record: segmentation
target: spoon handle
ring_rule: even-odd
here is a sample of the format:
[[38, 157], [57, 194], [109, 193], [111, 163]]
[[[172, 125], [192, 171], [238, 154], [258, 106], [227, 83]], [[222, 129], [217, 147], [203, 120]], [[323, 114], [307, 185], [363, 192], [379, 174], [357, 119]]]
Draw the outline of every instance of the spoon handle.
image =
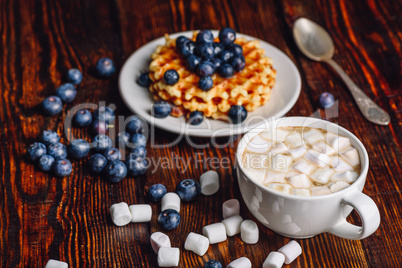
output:
[[373, 123], [381, 125], [388, 125], [390, 122], [390, 117], [388, 113], [382, 109], [369, 98], [352, 80], [343, 70], [336, 62], [331, 59], [327, 59], [329, 60], [324, 60], [330, 65], [331, 65], [340, 76], [345, 83], [349, 89], [357, 104], [362, 113], [366, 119]]

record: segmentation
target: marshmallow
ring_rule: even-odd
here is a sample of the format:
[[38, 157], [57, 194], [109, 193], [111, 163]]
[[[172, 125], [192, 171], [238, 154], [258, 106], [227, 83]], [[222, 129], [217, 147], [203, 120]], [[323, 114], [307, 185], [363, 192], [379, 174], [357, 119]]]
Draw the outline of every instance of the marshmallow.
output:
[[318, 142], [311, 147], [316, 151], [320, 153], [325, 154], [331, 156], [329, 155], [334, 155], [336, 152], [336, 150], [331, 147], [326, 143], [324, 141], [320, 141]]
[[154, 232], [150, 237], [150, 239], [151, 245], [156, 254], [159, 250], [161, 247], [171, 247], [171, 243], [169, 238], [166, 234], [159, 232]]
[[152, 215], [152, 209], [150, 205], [146, 204], [137, 204], [129, 206], [129, 207], [132, 217], [131, 222], [137, 223], [142, 222], [147, 222], [151, 221]]
[[230, 217], [234, 215], [239, 215], [240, 211], [240, 204], [238, 200], [236, 199], [232, 199], [225, 201], [222, 206], [223, 217], [224, 219]]
[[243, 160], [244, 166], [245, 167], [249, 169], [265, 169], [269, 167], [270, 167], [271, 160], [269, 156], [266, 154], [260, 154], [248, 153]]
[[271, 148], [270, 153], [272, 154], [276, 154], [283, 153], [289, 150], [289, 148], [283, 143], [278, 143], [273, 147]]
[[272, 145], [272, 143], [268, 142], [264, 139], [259, 136], [261, 135], [256, 135], [258, 136], [254, 136], [247, 145], [246, 150], [246, 151], [254, 153], [262, 154], [268, 152]]
[[285, 257], [285, 264], [289, 264], [294, 261], [297, 257], [301, 255], [302, 251], [302, 249], [300, 245], [294, 240], [290, 241], [290, 242], [279, 249], [278, 252], [282, 253]]
[[352, 147], [345, 151], [340, 154], [343, 159], [350, 164], [350, 165], [355, 166], [361, 163], [360, 162], [358, 151], [354, 148], [353, 149]]
[[244, 220], [241, 224], [240, 229], [241, 237], [242, 241], [248, 244], [254, 244], [258, 242], [259, 238], [259, 230], [257, 225], [254, 221], [250, 220]]
[[226, 229], [224, 224], [222, 223], [215, 223], [203, 227], [203, 235], [209, 239], [209, 243], [212, 244], [214, 244], [222, 242], [226, 240], [227, 238], [226, 233]]
[[271, 171], [267, 171], [265, 175], [265, 179], [263, 183], [265, 185], [269, 183], [275, 183], [273, 182], [280, 183], [285, 183], [285, 179], [286, 173], [283, 173]]
[[333, 148], [338, 152], [350, 146], [351, 146], [350, 139], [346, 137], [340, 136], [330, 132], [327, 132], [326, 137], [326, 142]]
[[311, 182], [309, 178], [304, 174], [298, 174], [293, 176], [287, 177], [287, 181], [295, 188], [308, 188], [311, 186]]
[[172, 209], [178, 211], [176, 212], [180, 212], [180, 198], [177, 194], [173, 192], [168, 192], [170, 193], [166, 193], [162, 198], [161, 203], [161, 211], [163, 211], [167, 209]]
[[251, 262], [248, 258], [244, 257], [242, 257], [233, 261], [226, 266], [226, 268], [251, 268], [252, 266]]
[[293, 132], [293, 133], [289, 135], [286, 137], [284, 142], [289, 146], [294, 148], [297, 147], [302, 146], [304, 142], [303, 141], [300, 133], [296, 132]]
[[266, 171], [266, 169], [259, 169], [245, 168], [245, 170], [249, 176], [255, 180], [256, 182], [263, 183], [265, 177]]
[[335, 183], [330, 186], [330, 191], [332, 192], [336, 192], [341, 190], [349, 186], [350, 185], [346, 182], [342, 181], [339, 181]]
[[224, 224], [226, 231], [227, 236], [229, 236], [230, 237], [240, 233], [240, 227], [243, 221], [243, 218], [239, 215], [236, 215], [232, 216], [223, 220], [222, 223]]
[[59, 260], [48, 259], [50, 260], [46, 263], [45, 268], [68, 268], [68, 264], [64, 262], [58, 261]]
[[126, 225], [131, 222], [132, 216], [132, 215], [128, 206], [127, 203], [123, 202], [115, 204], [114, 204], [109, 208], [110, 212], [113, 223], [118, 226], [122, 226]]
[[316, 168], [317, 167], [303, 159], [299, 159], [293, 164], [292, 169], [293, 169], [299, 172], [304, 174], [309, 175], [316, 169]]
[[202, 174], [200, 178], [201, 192], [202, 194], [207, 196], [215, 194], [219, 189], [219, 177], [217, 172], [210, 170], [212, 171], [208, 171]]
[[289, 134], [289, 131], [278, 129], [268, 129], [259, 134], [262, 138], [276, 142], [283, 142]]
[[291, 165], [293, 160], [291, 156], [288, 156], [280, 154], [277, 154], [272, 157], [272, 164], [271, 169], [274, 171], [283, 172], [287, 172]]
[[283, 265], [285, 261], [285, 257], [283, 253], [277, 252], [273, 251], [275, 252], [270, 252], [266, 259], [265, 260], [262, 267], [265, 268], [281, 268]]
[[331, 192], [328, 187], [329, 186], [317, 186], [319, 187], [315, 187], [311, 188], [311, 195], [314, 196], [330, 194]]
[[200, 256], [203, 256], [207, 251], [209, 247], [209, 239], [206, 237], [202, 235], [191, 232], [190, 232], [187, 237], [184, 246], [185, 249], [189, 251], [193, 251], [195, 253]]
[[302, 133], [304, 141], [311, 145], [321, 140], [324, 140], [324, 136], [322, 132], [320, 130], [314, 129], [310, 129], [309, 131], [305, 132]]
[[340, 172], [349, 171], [353, 171], [353, 167], [351, 166], [342, 159], [341, 157], [336, 156], [332, 158], [332, 163], [330, 164], [334, 167], [335, 171]]
[[161, 267], [175, 267], [179, 265], [180, 253], [180, 252], [179, 248], [165, 247], [161, 247], [158, 252], [158, 258], [157, 256], [158, 266]]
[[284, 193], [289, 194], [292, 189], [292, 187], [288, 184], [272, 183], [269, 184], [265, 186], [268, 188], [282, 193]]
[[310, 190], [308, 189], [292, 189], [292, 191], [293, 195], [300, 196], [311, 196]]
[[331, 158], [328, 156], [324, 154], [322, 154], [314, 150], [308, 150], [304, 157], [306, 159], [312, 163], [320, 167], [323, 167], [331, 163]]
[[304, 156], [307, 151], [305, 147], [303, 146], [296, 148], [288, 151], [288, 153], [290, 153], [294, 159], [300, 158], [300, 157]]
[[333, 174], [331, 178], [331, 180], [336, 182], [337, 181], [344, 181], [348, 183], [352, 183], [353, 182], [357, 179], [359, 175], [357, 172], [351, 171], [344, 171], [346, 172], [337, 173]]
[[326, 168], [319, 168], [313, 172], [310, 176], [310, 177], [313, 181], [321, 184], [325, 184], [329, 181], [331, 176], [334, 172], [334, 170], [333, 169], [329, 167], [324, 167]]

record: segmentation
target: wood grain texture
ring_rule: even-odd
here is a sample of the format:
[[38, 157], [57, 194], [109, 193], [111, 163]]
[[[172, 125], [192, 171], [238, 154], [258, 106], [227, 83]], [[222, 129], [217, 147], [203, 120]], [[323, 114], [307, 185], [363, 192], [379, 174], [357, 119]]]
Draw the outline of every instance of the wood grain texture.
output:
[[[302, 92], [295, 106], [287, 115], [309, 116], [317, 110], [317, 98], [321, 92], [330, 91], [339, 102], [339, 116], [330, 119], [354, 133], [365, 145], [370, 156], [370, 168], [364, 192], [372, 198], [379, 207], [382, 221], [377, 233], [361, 241], [350, 241], [326, 234], [299, 241], [304, 254], [288, 267], [402, 267], [402, 261], [402, 195], [401, 191], [402, 171], [402, 20], [402, 1], [351, 1], [251, 0], [192, 1], [174, 0], [125, 1], [100, 0], [96, 1], [0, 0], [0, 88], [0, 164], [0, 267], [43, 267], [49, 258], [65, 261], [72, 267], [157, 267], [156, 257], [149, 243], [150, 233], [161, 230], [154, 215], [150, 223], [133, 224], [123, 227], [115, 227], [111, 221], [108, 209], [111, 204], [124, 201], [129, 204], [146, 203], [146, 189], [154, 183], [163, 182], [171, 192], [180, 180], [187, 178], [198, 178], [206, 169], [215, 169], [220, 175], [222, 186], [218, 194], [211, 197], [201, 196], [196, 202], [182, 204], [182, 221], [178, 228], [168, 233], [173, 245], [181, 249], [180, 267], [202, 267], [207, 260], [214, 258], [226, 265], [232, 260], [242, 256], [250, 257], [254, 267], [260, 267], [268, 253], [278, 249], [289, 240], [260, 225], [260, 240], [257, 245], [245, 245], [238, 235], [211, 247], [202, 258], [184, 250], [184, 240], [190, 231], [201, 233], [203, 225], [221, 221], [221, 203], [230, 198], [241, 198], [232, 170], [235, 150], [240, 136], [223, 148], [215, 148], [208, 139], [191, 139], [195, 143], [209, 145], [201, 149], [193, 148], [185, 138], [175, 147], [154, 149], [148, 144], [148, 156], [155, 161], [176, 156], [190, 163], [187, 170], [183, 162], [154, 170], [153, 164], [146, 175], [112, 184], [87, 172], [87, 159], [73, 162], [73, 175], [62, 179], [41, 172], [25, 159], [25, 149], [45, 129], [57, 130], [59, 134], [64, 133], [64, 119], [70, 109], [78, 103], [103, 101], [115, 104], [117, 114], [127, 116], [131, 115], [117, 93], [117, 75], [107, 80], [95, 78], [92, 67], [98, 58], [107, 56], [113, 59], [119, 69], [130, 54], [144, 44], [166, 33], [205, 28], [218, 29], [229, 26], [240, 32], [258, 37], [281, 49], [295, 62], [302, 76]], [[324, 63], [312, 62], [301, 54], [292, 40], [291, 30], [294, 21], [300, 17], [306, 17], [317, 22], [330, 32], [336, 47], [334, 58], [361, 88], [371, 98], [391, 115], [391, 124], [385, 127], [374, 125], [364, 119], [340, 78]], [[63, 75], [70, 67], [76, 67], [83, 71], [85, 78], [79, 88], [76, 100], [57, 116], [45, 117], [38, 110], [39, 103], [64, 81]], [[155, 141], [159, 144], [166, 144], [175, 140], [177, 136], [157, 129]], [[89, 140], [91, 136], [88, 130], [66, 129], [68, 134]], [[229, 160], [227, 167], [211, 167], [211, 162], [203, 163], [204, 158]], [[255, 220], [241, 201], [242, 217]], [[155, 216], [160, 210], [160, 204], [151, 204]], [[349, 218], [350, 222], [359, 223], [358, 215], [352, 214]], [[219, 144], [225, 144], [228, 139], [219, 139]]]

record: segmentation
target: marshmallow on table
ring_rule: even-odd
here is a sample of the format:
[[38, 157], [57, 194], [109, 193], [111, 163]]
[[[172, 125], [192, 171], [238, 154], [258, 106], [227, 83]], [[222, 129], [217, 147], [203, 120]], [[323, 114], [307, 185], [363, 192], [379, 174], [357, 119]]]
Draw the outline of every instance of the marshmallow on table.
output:
[[132, 215], [132, 217], [131, 222], [138, 223], [143, 222], [147, 222], [151, 221], [152, 215], [152, 209], [150, 205], [146, 204], [137, 204], [129, 206], [130, 211]]
[[279, 249], [278, 252], [282, 253], [285, 257], [285, 264], [289, 264], [295, 260], [296, 258], [302, 254], [302, 249], [300, 245], [294, 240], [290, 241], [290, 242]]
[[335, 183], [330, 186], [330, 191], [332, 192], [336, 192], [341, 190], [349, 186], [349, 183], [343, 181], [339, 181]]
[[222, 223], [224, 224], [226, 231], [227, 236], [229, 236], [230, 237], [240, 233], [241, 230], [240, 229], [241, 223], [243, 222], [243, 218], [239, 215], [236, 215], [232, 216], [223, 220]]
[[351, 171], [344, 171], [346, 172], [337, 173], [333, 174], [331, 178], [331, 180], [336, 182], [337, 181], [344, 181], [348, 183], [352, 183], [353, 182], [357, 179], [359, 175], [357, 172]]
[[240, 227], [241, 231], [241, 237], [242, 241], [248, 244], [254, 244], [258, 242], [259, 236], [259, 230], [257, 225], [254, 221], [250, 220], [246, 220], [242, 222]]
[[239, 215], [240, 213], [240, 204], [238, 200], [236, 199], [232, 199], [225, 201], [222, 206], [223, 217], [224, 219], [230, 217], [234, 215]]
[[251, 268], [252, 266], [251, 262], [248, 258], [244, 257], [242, 257], [235, 260], [228, 264], [229, 265], [225, 268]]
[[200, 256], [202, 256], [207, 252], [210, 243], [208, 238], [202, 235], [191, 232], [190, 232], [187, 237], [184, 246], [185, 249], [193, 252]]
[[208, 171], [204, 173], [203, 173], [200, 178], [201, 192], [202, 194], [207, 196], [215, 194], [219, 189], [219, 177], [217, 172], [215, 171]]
[[162, 198], [161, 203], [161, 211], [163, 211], [167, 209], [172, 209], [178, 211], [176, 212], [180, 212], [180, 198], [177, 194], [173, 192], [168, 192], [170, 193], [166, 193]]
[[45, 268], [68, 268], [68, 264], [64, 262], [59, 261], [51, 259], [50, 259], [45, 266]]
[[225, 225], [222, 223], [215, 223], [203, 227], [203, 235], [209, 239], [209, 243], [212, 244], [214, 244], [222, 242], [226, 240], [227, 238]]
[[270, 252], [266, 259], [265, 260], [262, 267], [265, 268], [278, 268], [282, 267], [285, 261], [285, 255], [279, 252], [277, 252], [273, 251], [275, 252]]
[[128, 206], [127, 203], [123, 202], [115, 204], [113, 204], [110, 208], [110, 212], [113, 223], [118, 226], [122, 226], [126, 225], [131, 222], [132, 216], [132, 215]]
[[150, 237], [150, 239], [151, 245], [156, 254], [159, 250], [161, 247], [171, 247], [171, 243], [169, 237], [165, 234], [161, 232], [154, 232]]
[[179, 265], [180, 253], [180, 252], [179, 248], [165, 247], [161, 247], [158, 252], [158, 257], [157, 259], [159, 268], [160, 267], [175, 267]]
[[319, 168], [310, 175], [310, 177], [313, 181], [321, 184], [325, 184], [329, 181], [331, 176], [334, 172], [334, 170], [333, 169], [329, 167], [324, 167], [326, 168]]

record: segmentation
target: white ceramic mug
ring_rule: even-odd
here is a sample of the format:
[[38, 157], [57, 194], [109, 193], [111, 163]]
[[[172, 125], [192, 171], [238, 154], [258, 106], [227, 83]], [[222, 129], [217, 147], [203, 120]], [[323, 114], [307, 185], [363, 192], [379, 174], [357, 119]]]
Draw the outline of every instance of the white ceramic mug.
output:
[[[369, 163], [367, 151], [357, 137], [347, 130], [335, 124], [319, 119], [303, 117], [285, 117], [279, 119], [265, 122], [248, 132], [239, 143], [236, 154], [237, 170], [237, 176], [241, 194], [249, 210], [260, 222], [272, 230], [282, 235], [293, 238], [307, 238], [321, 233], [328, 232], [340, 237], [356, 240], [365, 238], [376, 231], [380, 223], [380, 216], [378, 208], [372, 199], [362, 192], [366, 179]], [[288, 126], [309, 127], [326, 130], [349, 138], [353, 146], [358, 150], [361, 163], [360, 175], [353, 184], [344, 189], [334, 193], [320, 196], [296, 196], [279, 192], [272, 190], [257, 182], [250, 177], [242, 166], [242, 156], [247, 144], [254, 136], [267, 129], [274, 131], [275, 128]], [[349, 223], [345, 220], [354, 208], [361, 217], [362, 226], [357, 226]]]

